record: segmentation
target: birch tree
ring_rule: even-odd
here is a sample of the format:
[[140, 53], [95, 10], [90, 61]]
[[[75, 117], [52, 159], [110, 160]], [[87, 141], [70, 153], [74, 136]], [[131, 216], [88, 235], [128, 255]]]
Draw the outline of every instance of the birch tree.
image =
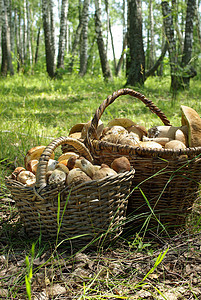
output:
[[60, 18], [60, 27], [59, 42], [58, 55], [57, 64], [57, 68], [61, 68], [64, 69], [64, 58], [66, 43], [66, 37], [67, 33], [66, 32], [67, 28], [67, 24], [68, 6], [68, 0], [62, 0]]
[[84, 3], [83, 11], [82, 16], [82, 28], [81, 35], [80, 54], [80, 69], [79, 74], [80, 76], [84, 76], [86, 74], [87, 68], [88, 47], [88, 24], [89, 4], [89, 0], [85, 0]]

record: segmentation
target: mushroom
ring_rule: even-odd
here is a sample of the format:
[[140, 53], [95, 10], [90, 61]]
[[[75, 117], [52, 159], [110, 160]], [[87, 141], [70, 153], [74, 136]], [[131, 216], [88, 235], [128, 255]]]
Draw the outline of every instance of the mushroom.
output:
[[32, 172], [32, 173], [36, 175], [36, 173], [39, 162], [38, 160], [34, 159], [35, 160], [30, 160], [27, 165], [27, 170]]
[[67, 160], [72, 156], [76, 156], [78, 159], [79, 155], [77, 153], [73, 152], [66, 152], [64, 153], [60, 156], [59, 157], [57, 160], [59, 162], [63, 160]]
[[57, 184], [63, 182], [65, 182], [67, 178], [68, 173], [69, 175], [69, 170], [66, 166], [62, 164], [58, 164], [55, 169], [51, 174], [49, 177], [48, 182], [50, 184]]
[[108, 127], [106, 128], [108, 129], [103, 132], [104, 136], [107, 135], [115, 134], [113, 135], [127, 134], [128, 132], [123, 126], [119, 126], [115, 125], [117, 126]]
[[75, 185], [85, 182], [93, 180], [84, 172], [80, 169], [79, 168], [75, 168], [71, 170], [70, 170], [68, 175], [67, 178], [67, 183], [68, 185], [72, 184]]
[[56, 167], [58, 163], [59, 162], [53, 159], [49, 159], [47, 167], [47, 172], [50, 171], [56, 170], [55, 169]]
[[111, 168], [106, 167], [102, 167], [104, 168], [101, 168], [95, 172], [92, 179], [94, 180], [98, 180], [106, 177], [107, 176], [112, 176], [117, 175], [117, 172]]
[[149, 129], [148, 132], [148, 137], [156, 138], [165, 137], [170, 139], [175, 139], [175, 134], [178, 129], [179, 129], [185, 133], [186, 131], [186, 127], [184, 126], [178, 126], [180, 127], [172, 126], [167, 126], [163, 125], [165, 126], [155, 126]]
[[[27, 168], [28, 162], [31, 160], [37, 160], [35, 159], [39, 160], [40, 157], [44, 150], [45, 150], [46, 146], [38, 146], [31, 148], [26, 154], [24, 159], [25, 165], [26, 170]], [[54, 153], [51, 153], [53, 154], [49, 157], [52, 159], [54, 159]]]
[[138, 144], [140, 140], [140, 137], [135, 133], [131, 132], [129, 133], [120, 135], [118, 140], [117, 143], [125, 145], [127, 145], [127, 144], [132, 146]]
[[74, 168], [75, 168], [75, 163], [77, 159], [77, 156], [73, 155], [70, 157], [69, 158], [67, 164], [68, 169], [70, 170]]
[[119, 138], [119, 135], [117, 134], [110, 134], [106, 135], [102, 138], [100, 139], [103, 141], [104, 141], [116, 144]]
[[129, 161], [129, 159], [123, 156], [115, 159], [114, 159], [112, 163], [111, 164], [111, 168], [117, 172], [118, 173], [128, 171], [130, 171], [131, 166]]
[[161, 149], [162, 147], [162, 145], [158, 143], [153, 141], [149, 141], [145, 142], [141, 141], [143, 142], [139, 142], [139, 147], [145, 148], [156, 149]]
[[187, 146], [188, 144], [188, 138], [187, 134], [183, 133], [185, 132], [180, 129], [177, 129], [175, 133], [175, 140], [181, 141], [181, 142]]
[[169, 141], [169, 142], [165, 144], [164, 148], [167, 149], [173, 149], [175, 150], [186, 149], [186, 147], [184, 143], [178, 140], [173, 140]]
[[[99, 139], [102, 133], [104, 126], [102, 121], [100, 120], [99, 120], [96, 132], [93, 135], [92, 133], [92, 138], [94, 138]], [[91, 120], [86, 123], [84, 125], [81, 132], [81, 138], [84, 139], [86, 138], [89, 127], [90, 129], [91, 124]]]
[[75, 168], [79, 168], [83, 171], [90, 177], [92, 178], [95, 172], [95, 170], [93, 164], [86, 159], [84, 158], [82, 159], [76, 159], [75, 164]]
[[182, 116], [181, 121], [182, 125], [187, 125], [188, 129], [188, 146], [191, 147], [197, 147], [201, 146], [201, 119], [197, 112], [193, 109], [189, 107], [182, 105], [181, 106], [181, 110]]
[[132, 147], [138, 145], [139, 143], [139, 139], [138, 139], [135, 137], [131, 139], [130, 140], [129, 136], [122, 136], [124, 137], [119, 137], [119, 138], [116, 143], [118, 144], [132, 146]]
[[22, 171], [25, 171], [25, 168], [23, 167], [16, 167], [14, 171], [12, 172], [11, 177], [12, 179], [17, 180], [17, 178], [18, 174]]
[[22, 171], [18, 174], [17, 178], [17, 182], [18, 181], [24, 184], [29, 187], [33, 186], [34, 185], [36, 181], [36, 177], [32, 172], [28, 171], [24, 170], [26, 171]]
[[70, 128], [69, 135], [76, 133], [80, 133], [80, 137], [81, 136], [81, 132], [83, 128], [83, 126], [86, 124], [84, 123], [79, 123], [75, 124], [71, 129]]
[[128, 132], [132, 132], [136, 134], [137, 134], [137, 135], [141, 141], [143, 137], [143, 136], [147, 136], [147, 134], [148, 134], [146, 129], [145, 127], [141, 125], [136, 124], [134, 125], [133, 125], [128, 128], [127, 127]]
[[124, 127], [127, 131], [127, 128], [132, 127], [130, 126], [136, 125], [133, 121], [127, 118], [115, 118], [110, 121], [109, 122], [107, 125], [108, 127], [119, 126]]
[[143, 142], [153, 141], [154, 142], [161, 144], [163, 147], [168, 141], [169, 143], [170, 139], [166, 137], [148, 138], [150, 137], [143, 136]]

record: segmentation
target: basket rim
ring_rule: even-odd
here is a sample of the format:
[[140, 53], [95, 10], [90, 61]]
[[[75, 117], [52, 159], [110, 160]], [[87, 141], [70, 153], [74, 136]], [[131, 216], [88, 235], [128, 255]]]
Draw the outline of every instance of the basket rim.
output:
[[[135, 169], [133, 168], [132, 167], [130, 171], [129, 171], [118, 173], [114, 175], [107, 176], [101, 179], [96, 180], [92, 180], [75, 185], [72, 184], [67, 186], [61, 183], [62, 184], [53, 184], [44, 186], [41, 190], [39, 187], [39, 193], [41, 193], [41, 191], [45, 192], [45, 190], [50, 191], [50, 190], [54, 191], [59, 190], [65, 191], [70, 190], [72, 191], [83, 188], [89, 188], [93, 186], [97, 186], [97, 185], [106, 183], [113, 180], [128, 179], [126, 178], [134, 177], [135, 173]], [[18, 186], [20, 188], [26, 191], [31, 191], [35, 192], [35, 190], [37, 191], [36, 187], [35, 186], [31, 187], [26, 186], [22, 183], [12, 178], [11, 179], [11, 174], [10, 176], [6, 176], [5, 179], [6, 184], [9, 183], [12, 185]]]
[[115, 144], [110, 142], [98, 140], [93, 139], [92, 141], [91, 139], [92, 153], [93, 156], [94, 152], [93, 154], [94, 146], [98, 147], [102, 150], [104, 150], [107, 148], [109, 149], [110, 147], [115, 148], [119, 150], [118, 152], [122, 154], [125, 149], [126, 149], [130, 156], [131, 154], [136, 155], [143, 156], [147, 154], [149, 155], [167, 157], [177, 157], [182, 155], [186, 155], [188, 156], [192, 155], [197, 156], [201, 155], [201, 147], [188, 147], [184, 149], [167, 149], [163, 148], [159, 149], [153, 148], [146, 148], [138, 146], [123, 145], [119, 144]]

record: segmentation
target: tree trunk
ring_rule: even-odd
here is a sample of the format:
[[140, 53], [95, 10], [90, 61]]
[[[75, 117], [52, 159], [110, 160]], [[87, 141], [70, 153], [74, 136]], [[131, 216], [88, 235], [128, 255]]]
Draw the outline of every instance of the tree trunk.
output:
[[88, 20], [89, 0], [85, 0], [84, 3], [83, 11], [82, 16], [82, 24], [81, 41], [80, 60], [80, 69], [79, 74], [80, 76], [84, 76], [86, 74], [87, 68], [87, 60], [88, 54], [87, 56], [88, 48]]
[[35, 56], [35, 65], [37, 63], [38, 59], [39, 46], [40, 42], [40, 27], [38, 28], [37, 39], [36, 45]]
[[162, 9], [164, 26], [166, 37], [168, 41], [169, 45], [168, 49], [171, 73], [171, 89], [175, 94], [176, 92], [180, 86], [180, 82], [178, 74], [178, 63], [176, 47], [176, 41], [174, 35], [173, 19], [172, 17], [171, 10], [167, 1], [162, 1]]
[[196, 4], [196, 0], [188, 0], [187, 5], [186, 17], [185, 34], [184, 46], [182, 60], [181, 66], [186, 69], [186, 73], [184, 77], [183, 75], [183, 81], [184, 87], [189, 88], [190, 81], [190, 77], [195, 77], [192, 75], [196, 75], [196, 72], [193, 72], [192, 67], [190, 67], [189, 62], [190, 64], [192, 54], [193, 34], [193, 21], [195, 13]]
[[145, 74], [145, 80], [150, 76], [154, 74], [154, 72], [156, 72], [158, 68], [161, 64], [161, 63], [163, 60], [166, 52], [168, 48], [168, 43], [167, 40], [163, 48], [160, 56], [155, 63]]
[[99, 53], [101, 63], [102, 71], [103, 75], [105, 80], [112, 80], [112, 75], [107, 58], [107, 54], [105, 49], [102, 31], [101, 12], [100, 4], [99, 0], [95, 0], [95, 22], [96, 36]]
[[49, 16], [52, 15], [53, 12], [50, 11], [51, 8], [52, 10], [52, 6], [48, 6], [48, 1], [46, 0], [42, 0], [42, 7], [43, 21], [43, 25], [45, 41], [45, 45], [46, 61], [46, 67], [48, 75], [52, 78], [55, 76], [55, 58], [54, 45], [52, 44], [53, 40], [53, 35], [51, 31], [52, 27]]
[[64, 69], [64, 56], [66, 44], [65, 41], [67, 27], [67, 23], [68, 5], [68, 0], [62, 0], [61, 8], [60, 21], [60, 27], [59, 44], [58, 55], [57, 64], [57, 68], [61, 68]]
[[142, 17], [141, 4], [141, 0], [128, 0], [128, 9], [129, 13], [128, 26], [128, 47], [130, 50], [130, 66], [128, 71], [127, 69], [128, 78], [127, 76], [127, 81], [126, 85], [134, 86], [139, 84], [142, 85], [144, 84], [145, 74], [145, 59], [143, 43], [142, 28]]
[[155, 49], [154, 32], [154, 25], [153, 8], [153, 1], [151, 0], [149, 0], [149, 34], [149, 39], [148, 43], [149, 47], [148, 56], [148, 61], [147, 66], [149, 70], [152, 66], [153, 67], [155, 59]]
[[124, 54], [127, 44], [127, 36], [125, 33], [124, 37], [123, 42], [122, 52], [116, 68], [116, 76], [118, 76], [121, 68], [122, 63], [123, 65]]
[[12, 63], [12, 59], [10, 45], [10, 30], [8, 22], [7, 7], [7, 2], [3, 0], [1, 0], [0, 3], [0, 8], [2, 19], [2, 60], [1, 71], [1, 75], [6, 76], [8, 71], [10, 72], [10, 75], [14, 75], [14, 71]]

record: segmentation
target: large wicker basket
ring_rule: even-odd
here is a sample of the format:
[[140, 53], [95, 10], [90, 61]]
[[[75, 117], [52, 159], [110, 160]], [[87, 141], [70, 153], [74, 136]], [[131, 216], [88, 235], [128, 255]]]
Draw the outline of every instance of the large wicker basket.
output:
[[[121, 89], [109, 96], [99, 107], [96, 111], [91, 123], [85, 143], [89, 149], [96, 163], [107, 163], [109, 166], [114, 159], [121, 156], [127, 156], [135, 170], [135, 175], [132, 185], [133, 192], [129, 198], [128, 204], [127, 215], [132, 216], [136, 224], [142, 225], [145, 220], [149, 220], [147, 217], [157, 222], [150, 222], [150, 224], [160, 225], [163, 230], [164, 227], [174, 231], [179, 225], [183, 230], [187, 215], [191, 212], [193, 203], [198, 196], [199, 185], [201, 178], [201, 147], [193, 148], [188, 148], [184, 150], [176, 150], [160, 149], [162, 150], [140, 148], [111, 143], [91, 138], [92, 135], [96, 130], [98, 122], [106, 108], [116, 100], [119, 96], [126, 95], [132, 96], [140, 100], [154, 113], [160, 118], [164, 125], [170, 125], [170, 122], [162, 111], [143, 95], [131, 89]], [[162, 224], [167, 226], [161, 226]]]
[[92, 162], [91, 154], [84, 145], [75, 139], [64, 137], [60, 137], [49, 144], [46, 148], [41, 156], [36, 176], [36, 183], [35, 187], [27, 187], [10, 177], [6, 179], [6, 184], [16, 202], [26, 233], [30, 236], [38, 237], [41, 233], [43, 238], [56, 239], [59, 230], [59, 239], [72, 239], [77, 243], [84, 243], [89, 242], [101, 236], [106, 241], [116, 238], [122, 231], [126, 214], [127, 205], [131, 182], [134, 176], [135, 171], [133, 170], [113, 176], [109, 176], [97, 181], [94, 180], [74, 186], [65, 186], [65, 184], [57, 185], [47, 185], [45, 178], [47, 165], [50, 157], [57, 147], [65, 143], [74, 146], [79, 152], [83, 156]]

